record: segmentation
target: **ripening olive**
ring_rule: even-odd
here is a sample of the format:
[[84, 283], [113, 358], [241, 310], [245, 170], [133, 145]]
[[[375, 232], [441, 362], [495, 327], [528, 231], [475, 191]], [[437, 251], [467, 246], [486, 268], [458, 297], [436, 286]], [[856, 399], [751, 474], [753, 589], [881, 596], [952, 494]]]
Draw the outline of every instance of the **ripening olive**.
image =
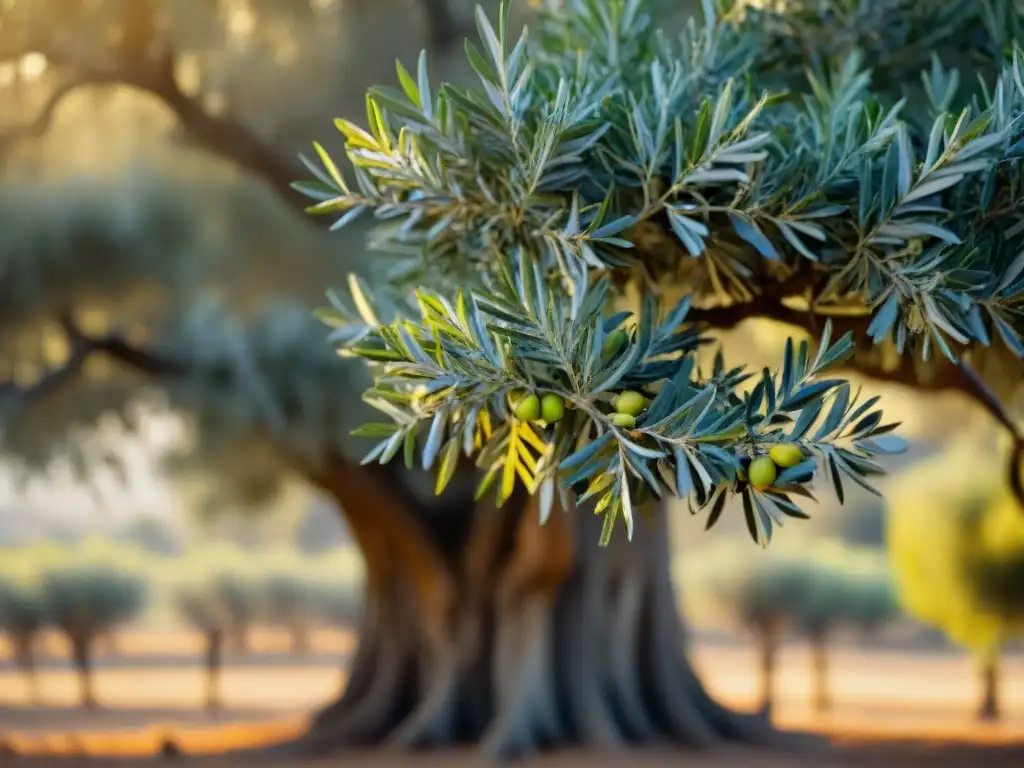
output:
[[602, 359], [607, 360], [612, 358], [625, 346], [628, 341], [628, 335], [625, 330], [619, 329], [608, 335], [604, 340], [601, 351]]
[[633, 415], [621, 413], [616, 413], [612, 415], [612, 422], [617, 426], [629, 429], [635, 428], [636, 420]]
[[614, 404], [615, 410], [620, 414], [624, 414], [635, 417], [641, 413], [646, 406], [647, 400], [641, 393], [633, 391], [624, 391], [615, 399]]
[[780, 467], [784, 468], [788, 468], [796, 466], [804, 461], [805, 457], [803, 452], [800, 447], [793, 443], [782, 443], [772, 446], [769, 454], [774, 463]]
[[522, 421], [535, 421], [541, 416], [541, 405], [540, 400], [536, 394], [529, 394], [517, 400], [514, 412], [516, 418]]
[[541, 400], [541, 416], [542, 420], [550, 424], [558, 421], [564, 417], [566, 406], [565, 400], [561, 396], [554, 393], [546, 393]]
[[775, 464], [769, 455], [763, 455], [757, 457], [752, 461], [748, 470], [748, 474], [751, 485], [758, 490], [762, 490], [771, 486], [775, 481], [777, 476], [777, 472]]

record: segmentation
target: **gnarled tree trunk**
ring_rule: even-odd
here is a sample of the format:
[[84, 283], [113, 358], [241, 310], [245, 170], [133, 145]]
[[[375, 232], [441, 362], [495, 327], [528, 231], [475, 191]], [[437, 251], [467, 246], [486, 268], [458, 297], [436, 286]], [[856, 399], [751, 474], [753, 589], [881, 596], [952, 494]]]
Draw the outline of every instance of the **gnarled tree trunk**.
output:
[[608, 550], [597, 547], [601, 519], [585, 511], [557, 512], [541, 527], [534, 502], [513, 498], [501, 510], [456, 502], [433, 508], [417, 507], [396, 483], [367, 483], [364, 472], [339, 461], [316, 479], [341, 502], [367, 566], [365, 626], [345, 693], [315, 717], [306, 735], [274, 751], [313, 757], [349, 747], [388, 745], [395, 748], [434, 747], [478, 742], [489, 755], [516, 758], [546, 747], [581, 745], [614, 748], [634, 744], [671, 743], [698, 748], [733, 742], [792, 744], [759, 716], [736, 714], [715, 702], [700, 683], [687, 658], [670, 577], [665, 515], [639, 521], [632, 544], [620, 533]]

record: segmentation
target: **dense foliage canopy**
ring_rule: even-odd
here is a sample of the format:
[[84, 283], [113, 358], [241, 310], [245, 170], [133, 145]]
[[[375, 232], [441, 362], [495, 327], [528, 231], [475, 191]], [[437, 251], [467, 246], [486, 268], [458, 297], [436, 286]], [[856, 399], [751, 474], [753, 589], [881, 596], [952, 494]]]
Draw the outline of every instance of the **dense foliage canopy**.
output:
[[[479, 44], [466, 44], [479, 87], [433, 86], [423, 56], [415, 75], [398, 65], [399, 89], [377, 88], [367, 97], [368, 130], [339, 118], [355, 180], [351, 185], [319, 144], [316, 180], [295, 186], [316, 201], [310, 213], [336, 216], [337, 228], [370, 211], [380, 222], [373, 244], [398, 256], [387, 301], [376, 300], [357, 279], [350, 282], [355, 314], [336, 294], [324, 314], [343, 353], [368, 359], [376, 368], [376, 384], [364, 397], [393, 421], [365, 426], [360, 434], [383, 438], [366, 460], [440, 463], [437, 488], [443, 490], [462, 454], [473, 455], [502, 502], [520, 480], [550, 510], [557, 490], [574, 489], [577, 502], [592, 498], [606, 515], [605, 540], [619, 516], [631, 532], [635, 508], [645, 495], [679, 494], [717, 520], [730, 493], [741, 493], [751, 536], [764, 543], [785, 516], [804, 516], [791, 497], [804, 494], [819, 460], [841, 500], [846, 480], [862, 485], [882, 470], [873, 457], [902, 449], [873, 399], [861, 400], [842, 379], [826, 377], [865, 339], [925, 362], [938, 355], [960, 364], [963, 351], [992, 344], [1024, 357], [1020, 300], [1024, 289], [1024, 221], [1019, 167], [1024, 109], [1024, 55], [1015, 43], [1021, 24], [1013, 2], [803, 1], [761, 4], [704, 0], [702, 22], [692, 18], [678, 37], [661, 32], [644, 0], [570, 0], [543, 10], [535, 44], [511, 40], [504, 10], [496, 28], [478, 9]], [[788, 344], [779, 371], [752, 375], [717, 360], [710, 371], [697, 365], [701, 323], [735, 307], [820, 330], [819, 350]], [[747, 476], [748, 464], [780, 442], [796, 443], [804, 460], [780, 465], [760, 480]], [[955, 41], [979, 74], [977, 86], [933, 52]], [[532, 395], [554, 394], [569, 410], [540, 414], [517, 402]], [[834, 341], [830, 329], [853, 314], [866, 322]], [[645, 398], [625, 415], [614, 393], [636, 390]], [[923, 91], [903, 96], [908, 73], [920, 68]]]

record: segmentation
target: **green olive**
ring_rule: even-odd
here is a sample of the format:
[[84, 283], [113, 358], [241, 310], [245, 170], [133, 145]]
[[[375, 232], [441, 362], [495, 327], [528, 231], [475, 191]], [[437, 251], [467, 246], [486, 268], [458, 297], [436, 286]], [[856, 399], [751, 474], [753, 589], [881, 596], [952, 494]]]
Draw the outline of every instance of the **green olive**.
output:
[[619, 329], [608, 335], [604, 340], [601, 351], [602, 359], [608, 360], [614, 357], [626, 344], [629, 338], [628, 334], [625, 330]]
[[620, 414], [626, 414], [634, 417], [638, 415], [643, 411], [647, 404], [647, 400], [641, 393], [633, 391], [624, 391], [615, 399], [614, 404], [615, 410]]
[[514, 414], [517, 419], [528, 422], [537, 420], [541, 414], [541, 405], [540, 400], [536, 394], [528, 394], [517, 401], [515, 407]]
[[757, 457], [752, 461], [748, 470], [748, 474], [750, 483], [755, 489], [762, 490], [768, 488], [774, 483], [777, 477], [776, 465], [770, 456], [766, 455], [762, 455]]
[[554, 393], [546, 393], [541, 400], [541, 416], [542, 420], [550, 424], [560, 420], [565, 416], [566, 405], [565, 401], [561, 396]]
[[771, 447], [769, 454], [774, 463], [780, 467], [784, 468], [788, 468], [796, 466], [805, 460], [805, 456], [800, 447], [793, 443], [781, 443]]
[[617, 426], [629, 429], [635, 428], [636, 420], [633, 415], [621, 413], [616, 413], [612, 415], [612, 422]]

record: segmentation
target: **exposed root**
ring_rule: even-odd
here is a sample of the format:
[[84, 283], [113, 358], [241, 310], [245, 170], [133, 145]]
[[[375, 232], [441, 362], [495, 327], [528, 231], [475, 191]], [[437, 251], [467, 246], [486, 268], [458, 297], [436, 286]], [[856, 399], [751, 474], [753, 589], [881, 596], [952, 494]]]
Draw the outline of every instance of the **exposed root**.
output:
[[420, 748], [450, 744], [457, 742], [457, 714], [460, 665], [457, 650], [451, 649], [434, 662], [435, 668], [432, 674], [432, 681], [426, 688], [426, 694], [412, 712], [386, 739], [390, 747], [399, 749]]

